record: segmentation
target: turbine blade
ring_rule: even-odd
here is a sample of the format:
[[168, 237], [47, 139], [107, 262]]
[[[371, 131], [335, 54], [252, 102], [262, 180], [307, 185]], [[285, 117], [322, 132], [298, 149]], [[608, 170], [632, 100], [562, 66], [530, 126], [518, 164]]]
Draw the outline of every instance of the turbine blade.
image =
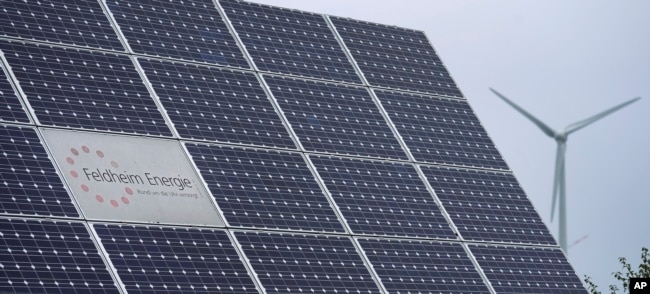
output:
[[552, 194], [551, 218], [551, 222], [553, 221], [555, 212], [556, 202], [557, 204], [558, 195], [560, 191], [560, 178], [562, 177], [564, 162], [565, 147], [566, 147], [564, 142], [558, 142], [557, 148], [555, 170], [554, 180]]
[[503, 100], [508, 104], [514, 108], [519, 112], [530, 120], [536, 125], [547, 135], [551, 137], [556, 137], [556, 132], [548, 126], [528, 112], [522, 108], [511, 101], [500, 93], [495, 90], [491, 88], [489, 88], [492, 92]]
[[565, 132], [567, 135], [580, 129], [585, 127], [590, 124], [616, 111], [634, 102], [638, 101], [642, 97], [636, 97], [609, 109], [583, 120], [573, 123], [566, 127]]

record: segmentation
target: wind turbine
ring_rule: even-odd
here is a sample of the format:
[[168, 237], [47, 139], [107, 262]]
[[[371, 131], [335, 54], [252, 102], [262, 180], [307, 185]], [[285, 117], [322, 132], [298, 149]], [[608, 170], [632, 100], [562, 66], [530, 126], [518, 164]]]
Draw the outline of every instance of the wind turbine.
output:
[[554, 130], [495, 90], [490, 88], [491, 91], [523, 115], [529, 119], [543, 131], [547, 135], [555, 139], [557, 143], [557, 150], [555, 171], [552, 200], [551, 215], [551, 221], [553, 221], [555, 211], [556, 203], [559, 197], [559, 239], [560, 247], [568, 253], [567, 238], [566, 200], [565, 171], [565, 162], [566, 142], [569, 135], [606, 116], [640, 99], [640, 97], [636, 97], [602, 112], [569, 125], [561, 132]]

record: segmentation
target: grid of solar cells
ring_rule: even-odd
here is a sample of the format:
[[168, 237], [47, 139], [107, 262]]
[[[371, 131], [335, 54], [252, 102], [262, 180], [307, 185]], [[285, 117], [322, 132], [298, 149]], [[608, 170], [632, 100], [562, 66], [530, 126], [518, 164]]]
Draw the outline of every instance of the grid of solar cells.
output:
[[322, 15], [233, 0], [219, 2], [220, 3], [243, 44], [259, 70], [287, 74], [356, 83], [360, 83], [360, 79]]
[[4, 67], [0, 65], [0, 122], [22, 122], [26, 123], [30, 122], [25, 109], [21, 103], [17, 94], [14, 90], [9, 81], [7, 76], [4, 71]]
[[198, 62], [202, 62], [246, 68], [249, 66], [213, 2], [209, 0], [158, 1], [153, 0], [106, 0], [107, 5], [133, 52], [156, 56], [166, 57]]
[[35, 130], [28, 128], [17, 127], [2, 125], [0, 129], [0, 196], [0, 212], [10, 214], [25, 214], [29, 215], [77, 217], [78, 213], [74, 206], [70, 197], [64, 187]]
[[281, 234], [253, 232], [235, 232], [235, 235], [267, 293], [379, 293], [379, 290], [349, 238], [341, 236]]
[[403, 236], [456, 239], [456, 237], [441, 212], [412, 165], [400, 163], [378, 162], [320, 156], [312, 156], [310, 158], [329, 192], [354, 233], [387, 236]]
[[469, 245], [470, 250], [474, 256], [493, 287], [497, 293], [585, 293], [584, 286], [567, 260], [563, 252], [558, 248], [513, 247], [509, 246], [473, 245]]
[[337, 31], [370, 85], [403, 90], [415, 91], [447, 96], [462, 97], [460, 92], [423, 32], [414, 30], [336, 17], [329, 17]]
[[333, 210], [300, 154], [263, 150], [251, 150], [227, 147], [186, 144], [187, 148], [207, 185], [219, 205], [230, 225], [245, 227], [340, 232], [344, 231]]
[[469, 257], [460, 244], [456, 243], [443, 243], [424, 241], [385, 239], [380, 240], [374, 239], [358, 239], [362, 249], [369, 260], [384, 286], [389, 293], [490, 293]]
[[70, 2], [62, 1], [42, 0], [40, 1], [2, 1], [2, 9], [0, 9], [0, 19], [4, 19], [0, 24], [0, 36], [13, 37], [57, 43], [114, 50], [125, 51], [98, 1], [78, 1]]
[[120, 293], [117, 288], [85, 226], [80, 223], [25, 220], [0, 218], [0, 285], [0, 292], [7, 293]]
[[148, 60], [139, 60], [140, 64], [181, 137], [185, 138], [287, 148], [296, 148], [287, 131], [259, 82], [253, 74], [242, 72], [162, 61]]
[[465, 240], [555, 245], [556, 243], [530, 201], [525, 194], [512, 174], [494, 173], [482, 171], [461, 170], [446, 168], [421, 166], [423, 171], [429, 182], [454, 223]]
[[309, 151], [315, 151], [349, 155], [378, 157], [390, 159], [407, 159], [399, 143], [375, 104], [366, 89], [334, 84], [281, 77], [265, 76], [264, 78], [283, 112], [304, 148]]
[[144, 85], [131, 60], [127, 57], [121, 55], [22, 43], [0, 41], [0, 48], [4, 53], [21, 87], [40, 122], [48, 125], [131, 133], [170, 136], [170, 131], [156, 105]]
[[93, 226], [99, 237], [101, 242], [127, 291], [133, 293], [258, 293], [243, 263], [225, 232], [220, 230], [120, 225], [105, 225], [95, 224]]
[[376, 95], [416, 160], [433, 163], [508, 170], [508, 167], [468, 103], [464, 101], [411, 94], [375, 90]]

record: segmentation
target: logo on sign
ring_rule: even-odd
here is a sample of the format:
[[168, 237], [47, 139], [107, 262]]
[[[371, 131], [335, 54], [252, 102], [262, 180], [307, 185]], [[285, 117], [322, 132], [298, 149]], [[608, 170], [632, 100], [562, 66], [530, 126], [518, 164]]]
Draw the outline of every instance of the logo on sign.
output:
[[[108, 171], [110, 167], [115, 168], [119, 168], [119, 163], [113, 160], [108, 159], [102, 150], [92, 150], [87, 146], [83, 145], [78, 149], [74, 147], [70, 148], [70, 156], [66, 157], [66, 161], [70, 168], [69, 172], [71, 177], [80, 181], [79, 185], [80, 189], [90, 197], [94, 197], [97, 202], [102, 203], [110, 203], [111, 206], [116, 207], [123, 205], [128, 205], [130, 201], [129, 197], [133, 195], [133, 190], [129, 185], [124, 185], [123, 194], [119, 195], [103, 195], [97, 191], [93, 191], [84, 179], [85, 178], [89, 181], [88, 172], [88, 168], [79, 166], [79, 163], [84, 161], [84, 157], [94, 156], [106, 162], [106, 170]], [[120, 183], [124, 183], [122, 180]]]

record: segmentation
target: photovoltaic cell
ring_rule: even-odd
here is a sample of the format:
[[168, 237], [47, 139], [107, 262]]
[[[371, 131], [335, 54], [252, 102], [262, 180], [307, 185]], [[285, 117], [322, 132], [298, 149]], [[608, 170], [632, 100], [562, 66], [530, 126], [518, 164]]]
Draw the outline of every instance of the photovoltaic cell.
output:
[[117, 288], [85, 226], [81, 223], [26, 220], [0, 218], [0, 275], [0, 293], [120, 293]]
[[139, 62], [177, 130], [182, 138], [288, 148], [295, 149], [296, 147], [262, 87], [260, 83], [252, 73], [248, 73], [172, 62], [139, 59]]
[[460, 244], [456, 243], [442, 243], [427, 241], [387, 239], [358, 239], [362, 249], [369, 260], [384, 286], [389, 293], [490, 293], [487, 287], [468, 256]]
[[39, 138], [34, 130], [29, 128], [1, 125], [0, 130], [0, 196], [0, 212], [7, 214], [18, 214], [48, 216], [78, 217], [79, 215], [61, 181]]
[[510, 246], [474, 245], [469, 245], [470, 250], [474, 256], [493, 287], [497, 293], [585, 293], [584, 286], [567, 260], [563, 252], [558, 248], [514, 247]]
[[297, 135], [302, 145], [306, 150], [339, 154], [377, 157], [389, 159], [406, 159], [406, 156], [393, 133], [366, 89], [342, 85], [280, 77], [263, 76], [288, 121]]
[[352, 65], [322, 15], [234, 0], [227, 0], [220, 3], [239, 37], [259, 70], [316, 78], [357, 83], [361, 82]]
[[330, 17], [337, 31], [370, 85], [374, 86], [428, 93], [437, 95], [457, 97], [462, 98], [462, 94], [455, 84], [442, 62], [429, 42], [423, 32], [414, 30], [336, 17]]
[[40, 123], [47, 125], [131, 133], [170, 136], [170, 131], [137, 72], [131, 60], [126, 56], [108, 53], [93, 52], [67, 48], [0, 41], [0, 48], [4, 53], [19, 84], [30, 103]]
[[309, 235], [279, 234], [252, 232], [235, 232], [235, 235], [267, 293], [376, 293], [380, 292], [359, 255], [356, 251], [351, 240], [346, 237], [319, 235], [321, 236]]
[[310, 156], [310, 159], [350, 227], [355, 234], [367, 234], [385, 236], [401, 236], [456, 239], [455, 235], [447, 222], [413, 166], [401, 163], [377, 162], [319, 156]]
[[333, 210], [300, 154], [261, 150], [248, 150], [239, 148], [186, 144], [187, 148], [205, 181], [230, 225], [245, 227], [340, 232], [344, 231]]
[[133, 52], [150, 55], [200, 62], [246, 68], [249, 66], [213, 2], [208, 0], [157, 1], [153, 0], [106, 0], [107, 5]]
[[422, 169], [430, 184], [462, 236], [465, 240], [554, 245], [556, 243], [530, 201], [526, 196], [513, 175], [509, 174], [422, 166]]
[[4, 71], [4, 67], [0, 65], [0, 122], [17, 122], [30, 123], [26, 110], [21, 103], [17, 94], [14, 90], [9, 81], [7, 76]]
[[471, 108], [467, 102], [463, 101], [404, 93], [376, 90], [375, 93], [409, 149], [417, 161], [441, 164], [460, 165], [464, 166], [508, 170], [508, 167]]
[[258, 293], [244, 265], [224, 231], [209, 229], [155, 227], [151, 226], [111, 225], [93, 224], [101, 242], [127, 291], [131, 293]]
[[0, 12], [0, 19], [5, 20], [0, 22], [0, 35], [7, 37], [13, 37], [64, 44], [113, 50], [124, 51], [123, 47], [98, 1], [68, 1], [43, 0], [39, 1], [2, 1], [2, 8]]

